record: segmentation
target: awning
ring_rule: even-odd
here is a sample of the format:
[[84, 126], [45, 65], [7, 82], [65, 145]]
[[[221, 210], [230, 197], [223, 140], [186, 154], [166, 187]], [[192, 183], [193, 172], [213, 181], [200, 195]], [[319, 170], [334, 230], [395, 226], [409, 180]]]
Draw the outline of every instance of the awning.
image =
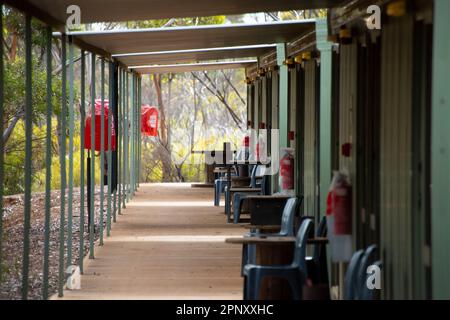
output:
[[218, 15], [226, 15], [261, 12], [269, 12], [295, 10], [327, 8], [335, 7], [344, 1], [340, 0], [226, 0], [194, 0], [188, 1], [182, 0], [67, 0], [5, 0], [7, 4], [32, 14], [48, 23], [63, 25], [68, 16], [67, 7], [71, 5], [78, 5], [81, 10], [81, 23], [143, 20], [154, 19], [209, 16]]
[[271, 45], [238, 46], [232, 47], [212, 48], [187, 50], [164, 51], [141, 53], [137, 53], [118, 55], [113, 55], [113, 57], [128, 66], [138, 65], [167, 64], [195, 62], [217, 60], [232, 59], [255, 58], [266, 54], [275, 49], [276, 45]]
[[196, 63], [186, 64], [159, 65], [147, 66], [138, 66], [131, 68], [140, 74], [146, 74], [169, 73], [177, 73], [197, 71], [205, 71], [218, 70], [231, 69], [246, 68], [255, 65], [257, 61], [255, 60], [242, 60], [244, 61], [221, 62]]
[[143, 29], [127, 30], [116, 30], [97, 32], [73, 32], [69, 34], [84, 42], [101, 49], [112, 54], [138, 53], [160, 51], [226, 47], [237, 46], [243, 46], [263, 44], [284, 43], [288, 42], [314, 29], [315, 24], [314, 20], [302, 20], [300, 21], [288, 21], [259, 24], [242, 24], [177, 27]]

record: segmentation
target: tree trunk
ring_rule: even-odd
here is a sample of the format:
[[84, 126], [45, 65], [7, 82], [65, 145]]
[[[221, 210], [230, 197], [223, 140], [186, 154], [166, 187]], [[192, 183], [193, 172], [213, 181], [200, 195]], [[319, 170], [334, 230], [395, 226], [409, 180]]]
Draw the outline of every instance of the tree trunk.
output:
[[162, 164], [163, 182], [169, 182], [172, 180], [171, 151], [169, 143], [169, 133], [166, 116], [166, 111], [164, 105], [162, 96], [161, 83], [161, 75], [153, 74], [153, 80], [155, 87], [157, 95], [158, 103], [160, 118], [160, 130], [159, 137], [160, 145], [158, 149], [160, 158]]

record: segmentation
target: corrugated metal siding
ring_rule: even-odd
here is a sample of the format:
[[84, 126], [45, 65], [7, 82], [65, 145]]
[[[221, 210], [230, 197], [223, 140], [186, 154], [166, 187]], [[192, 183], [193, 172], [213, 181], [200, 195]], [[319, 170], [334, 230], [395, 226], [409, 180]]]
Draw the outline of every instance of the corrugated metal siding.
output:
[[253, 113], [254, 125], [253, 127], [256, 131], [259, 127], [259, 122], [260, 120], [259, 115], [261, 106], [260, 105], [260, 101], [259, 97], [260, 97], [259, 91], [260, 93], [261, 80], [256, 80], [254, 83], [254, 108]]
[[[278, 71], [273, 71], [271, 75], [271, 109], [272, 114], [271, 121], [271, 129], [279, 129], [279, 76]], [[271, 182], [271, 189], [272, 193], [276, 193], [279, 189], [278, 178], [279, 178], [278, 173], [273, 175]]]
[[253, 83], [249, 85], [248, 90], [248, 110], [247, 108], [248, 114], [248, 122], [249, 120], [252, 124], [253, 126], [254, 122], [254, 85]]
[[380, 176], [381, 193], [380, 198], [380, 223], [382, 256], [384, 265], [384, 277], [385, 283], [384, 298], [393, 299], [407, 299], [412, 297], [412, 245], [411, 196], [412, 168], [411, 129], [413, 45], [413, 19], [409, 17], [389, 19], [389, 23], [385, 23], [382, 30], [381, 115]]
[[267, 82], [268, 80], [266, 76], [264, 76], [261, 80], [261, 117], [260, 122], [261, 122], [267, 125]]
[[279, 79], [278, 72], [276, 71], [272, 73], [272, 78], [271, 76], [272, 82], [271, 88], [272, 92], [271, 96], [272, 98], [272, 104], [271, 102], [272, 108], [272, 128], [275, 129], [279, 129], [279, 95], [278, 97], [279, 91], [279, 82], [278, 84]]
[[[339, 103], [340, 107], [339, 112], [339, 170], [348, 174], [350, 180], [353, 186], [353, 224], [355, 227], [355, 222], [356, 214], [354, 213], [356, 206], [356, 190], [355, 186], [356, 176], [356, 140], [357, 136], [356, 119], [357, 95], [357, 43], [346, 45], [340, 45], [340, 84]], [[351, 152], [349, 157], [343, 156], [341, 150], [341, 146], [347, 143], [351, 143]], [[356, 239], [355, 230], [353, 239]]]
[[304, 215], [315, 215], [316, 202], [316, 180], [315, 173], [316, 169], [315, 165], [316, 157], [316, 96], [315, 88], [316, 84], [316, 60], [311, 60], [306, 62], [304, 68], [305, 72], [304, 121], [304, 188]]
[[[289, 108], [289, 131], [297, 132], [296, 131], [296, 117], [297, 95], [297, 73], [295, 68], [293, 68], [289, 70], [289, 87], [290, 87], [289, 91], [290, 95], [289, 100], [290, 105]], [[295, 141], [295, 137], [294, 140], [290, 140], [290, 146], [291, 148], [295, 148], [296, 143]]]

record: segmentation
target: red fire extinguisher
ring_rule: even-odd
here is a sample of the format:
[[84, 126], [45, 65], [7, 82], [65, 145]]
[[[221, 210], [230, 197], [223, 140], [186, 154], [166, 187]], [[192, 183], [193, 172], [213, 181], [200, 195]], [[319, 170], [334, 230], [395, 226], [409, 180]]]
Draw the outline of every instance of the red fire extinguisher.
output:
[[291, 151], [287, 150], [290, 148], [286, 148], [285, 153], [281, 159], [280, 160], [280, 174], [282, 189], [285, 190], [290, 190], [294, 189], [294, 158]]
[[334, 216], [334, 235], [348, 235], [352, 233], [352, 187], [348, 181], [345, 175], [341, 175], [336, 181], [331, 191], [331, 210]]

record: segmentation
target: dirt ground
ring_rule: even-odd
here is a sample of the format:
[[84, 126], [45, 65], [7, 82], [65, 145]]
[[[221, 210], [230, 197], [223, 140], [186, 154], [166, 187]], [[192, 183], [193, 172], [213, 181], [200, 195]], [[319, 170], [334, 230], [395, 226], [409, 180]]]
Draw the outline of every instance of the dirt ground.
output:
[[[23, 211], [24, 195], [15, 195], [4, 197], [3, 229], [3, 241], [2, 260], [3, 278], [0, 284], [0, 299], [21, 299], [22, 268], [23, 252]], [[44, 242], [45, 210], [45, 193], [32, 193], [32, 205], [30, 239], [29, 295], [29, 299], [42, 299]], [[51, 196], [50, 246], [49, 263], [49, 296], [57, 292], [58, 282], [59, 242], [60, 220], [60, 191], [52, 191]], [[80, 224], [80, 189], [75, 187], [73, 197], [73, 249], [71, 264], [77, 264], [79, 260]], [[95, 194], [95, 239], [99, 238], [100, 188], [97, 188]], [[87, 253], [89, 245], [87, 204], [85, 199], [84, 248], [84, 253]], [[67, 209], [66, 207], [65, 242], [65, 266], [67, 266]], [[105, 200], [104, 214], [105, 218], [104, 225], [106, 225], [106, 202]], [[66, 193], [66, 204], [67, 202], [67, 191]]]

